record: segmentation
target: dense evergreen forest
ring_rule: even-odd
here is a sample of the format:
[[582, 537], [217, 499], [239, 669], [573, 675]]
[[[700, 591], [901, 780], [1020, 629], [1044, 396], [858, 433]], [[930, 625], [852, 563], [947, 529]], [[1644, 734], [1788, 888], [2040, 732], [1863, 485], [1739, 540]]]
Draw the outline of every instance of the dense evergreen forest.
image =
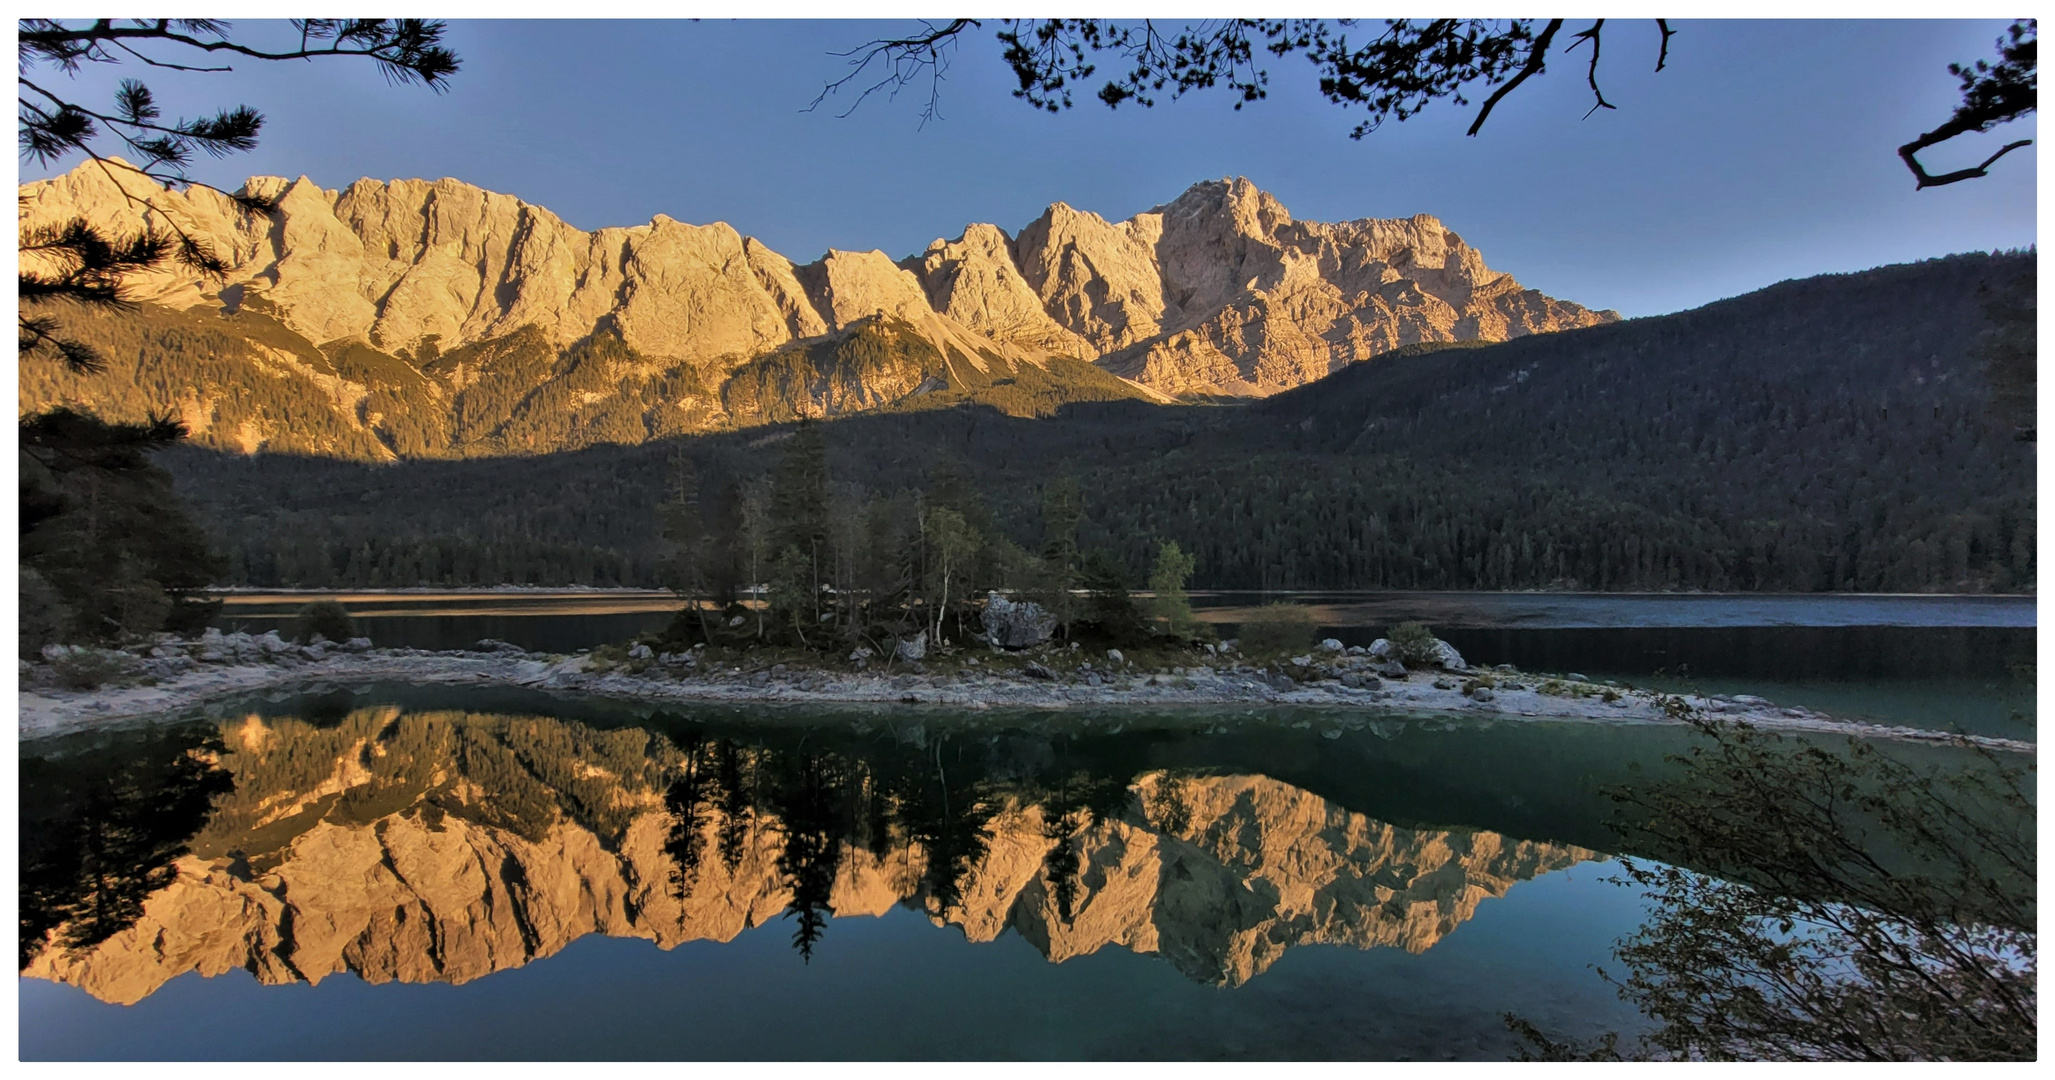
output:
[[[1072, 403], [1036, 419], [985, 406], [854, 415], [821, 425], [836, 505], [857, 506], [946, 482], [973, 488], [994, 532], [1027, 549], [1041, 544], [1045, 485], [1073, 477], [1084, 495], [1079, 547], [1102, 552], [1138, 582], [1162, 540], [1196, 556], [1195, 588], [1518, 588], [1921, 591], [2032, 590], [2034, 583], [2034, 448], [1993, 415], [1981, 358], [1991, 294], [2034, 272], [2034, 254], [1966, 255], [1787, 283], [1693, 311], [1476, 347], [1400, 350], [1270, 400], [1243, 406], [1157, 406], [1135, 401]], [[372, 464], [287, 454], [244, 456], [188, 447], [161, 455], [230, 564], [234, 584], [317, 587], [526, 584], [655, 585], [662, 582], [659, 507], [682, 459], [709, 500], [735, 502], [772, 471], [793, 428], [776, 426], [542, 455]]]

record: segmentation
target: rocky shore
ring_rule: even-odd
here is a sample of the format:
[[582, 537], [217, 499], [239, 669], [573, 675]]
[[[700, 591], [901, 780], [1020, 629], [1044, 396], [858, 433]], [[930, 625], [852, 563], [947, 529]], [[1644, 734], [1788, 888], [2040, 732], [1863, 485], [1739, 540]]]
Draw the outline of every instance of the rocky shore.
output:
[[1178, 651], [1175, 662], [1050, 646], [1024, 652], [962, 650], [912, 663], [874, 663], [865, 649], [830, 663], [762, 650], [659, 653], [646, 646], [612, 647], [571, 655], [531, 653], [505, 642], [482, 641], [467, 650], [375, 649], [368, 640], [298, 645], [277, 636], [211, 631], [197, 640], [170, 639], [121, 651], [52, 647], [40, 661], [21, 661], [18, 734], [24, 738], [60, 734], [170, 712], [237, 695], [323, 684], [397, 680], [427, 684], [511, 686], [657, 702], [745, 704], [896, 704], [969, 710], [1266, 705], [1625, 723], [1681, 723], [1696, 713], [1784, 730], [1824, 731], [1911, 741], [1968, 741], [1988, 748], [2032, 752], [2035, 743], [1863, 723], [1745, 695], [1672, 695], [1568, 675], [1525, 674], [1509, 667], [1471, 668], [1449, 649], [1450, 666], [1411, 670], [1393, 659], [1329, 641], [1305, 654], [1266, 663], [1220, 648]]

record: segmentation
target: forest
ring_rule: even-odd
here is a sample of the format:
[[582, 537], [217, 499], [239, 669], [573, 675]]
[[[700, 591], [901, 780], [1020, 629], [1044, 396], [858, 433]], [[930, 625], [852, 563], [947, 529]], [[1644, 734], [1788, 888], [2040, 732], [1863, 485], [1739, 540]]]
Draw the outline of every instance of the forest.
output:
[[727, 357], [699, 365], [646, 358], [604, 330], [561, 349], [532, 326], [444, 352], [431, 335], [418, 349], [389, 353], [358, 339], [316, 345], [285, 325], [263, 297], [250, 294], [222, 307], [179, 310], [138, 302], [117, 311], [80, 310], [67, 317], [67, 333], [108, 359], [106, 371], [83, 374], [49, 362], [23, 365], [19, 384], [24, 412], [67, 406], [113, 423], [141, 423], [166, 414], [188, 425], [192, 444], [220, 451], [381, 461], [544, 454], [606, 444], [628, 444], [868, 410], [918, 410], [985, 404], [1013, 416], [1046, 416], [1067, 403], [1141, 398], [1143, 392], [1087, 362], [1054, 356], [1037, 365], [987, 351], [973, 357], [890, 315], [860, 319], [834, 334], [753, 357]]
[[[1412, 348], [1352, 366], [1311, 386], [1243, 406], [1158, 406], [1138, 401], [1078, 402], [1029, 418], [988, 406], [850, 415], [819, 425], [833, 505], [910, 497], [955, 476], [989, 509], [991, 533], [1027, 551], [1042, 546], [1047, 488], [1074, 480], [1083, 504], [1077, 540], [1137, 584], [1165, 540], [1195, 557], [1194, 588], [2031, 591], [2034, 584], [2034, 452], [1994, 410], [1984, 368], [1993, 293], [2035, 273], [2031, 253], [1967, 255], [1786, 283], [1696, 310], [1479, 347]], [[682, 460], [710, 502], [735, 502], [770, 476], [795, 428], [789, 424], [531, 456], [370, 464], [287, 453], [231, 454], [186, 446], [159, 455], [226, 559], [233, 585], [314, 587], [525, 584], [660, 585], [664, 580], [660, 509]]]

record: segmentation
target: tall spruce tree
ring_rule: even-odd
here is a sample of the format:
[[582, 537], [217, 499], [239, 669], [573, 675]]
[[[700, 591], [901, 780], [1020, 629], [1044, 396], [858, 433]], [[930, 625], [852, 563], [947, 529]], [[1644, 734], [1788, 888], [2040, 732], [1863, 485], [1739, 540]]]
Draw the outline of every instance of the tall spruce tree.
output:
[[[781, 572], [787, 579], [786, 597], [801, 607], [783, 614], [811, 629], [819, 622], [821, 585], [826, 581], [832, 553], [828, 501], [828, 475], [825, 443], [818, 424], [804, 420], [788, 441], [772, 480], [769, 511], [771, 549], [780, 553]], [[802, 576], [805, 590], [803, 599], [792, 594]], [[804, 566], [787, 565], [794, 552]]]
[[1045, 485], [1042, 497], [1043, 544], [1040, 588], [1036, 590], [1043, 605], [1053, 614], [1066, 635], [1077, 608], [1073, 594], [1078, 581], [1079, 561], [1078, 530], [1084, 516], [1082, 492], [1076, 477], [1064, 476]]

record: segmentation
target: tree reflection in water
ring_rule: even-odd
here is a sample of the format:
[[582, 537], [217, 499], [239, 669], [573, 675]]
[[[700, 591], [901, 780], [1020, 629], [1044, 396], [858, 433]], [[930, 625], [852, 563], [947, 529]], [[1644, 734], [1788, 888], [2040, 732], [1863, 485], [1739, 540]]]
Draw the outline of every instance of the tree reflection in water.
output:
[[1627, 1000], [1656, 1022], [1653, 1031], [1625, 1047], [1617, 1034], [1584, 1044], [1556, 1041], [1524, 1019], [1507, 1018], [1531, 1043], [1529, 1056], [1552, 1059], [2033, 1060], [2036, 1050], [2035, 835], [2030, 761], [1966, 746], [1967, 768], [1917, 767], [1873, 743], [1852, 739], [1842, 748], [1805, 743], [1742, 725], [1693, 718], [1704, 741], [1675, 759], [1682, 772], [1671, 781], [1619, 789], [1622, 835], [1653, 858], [1624, 859], [1625, 878], [1656, 902], [1649, 922], [1615, 948], [1624, 971], [1607, 975]]
[[[1679, 1056], [1826, 1052], [1703, 1010], [1709, 995], [1778, 1005], [1757, 986], [1777, 960], [1824, 987], [1838, 975], [1820, 949], [1745, 935], [1744, 904], [1777, 897], [1795, 932], [1831, 916], [1933, 950], [1986, 959], [2012, 949], [2026, 981], [1989, 972], [1982, 982], [1906, 962], [1864, 976], [1893, 988], [1888, 1007], [1925, 1008], [1949, 996], [1982, 1017], [2031, 1012], [2031, 895], [2032, 835], [1972, 829], [1963, 815], [2017, 807], [1989, 761], [1950, 764], [1948, 786], [1917, 787], [1913, 767], [1866, 749], [1801, 754], [1761, 739], [1722, 744], [1626, 785], [1625, 839], [1607, 830], [1589, 775], [1617, 764], [1622, 736], [1588, 726], [1542, 735], [1534, 724], [1376, 726], [1337, 740], [1269, 721], [1223, 737], [1179, 728], [1051, 733], [995, 725], [946, 733], [879, 730], [874, 719], [780, 725], [744, 718], [650, 717], [611, 726], [547, 717], [382, 707], [347, 709], [316, 724], [285, 716], [166, 728], [24, 758], [23, 974], [73, 983], [106, 1000], [137, 1001], [183, 971], [249, 970], [262, 983], [313, 981], [347, 970], [369, 981], [464, 982], [550, 955], [586, 933], [719, 942], [783, 917], [802, 962], [829, 943], [834, 919], [911, 907], [981, 943], [1011, 931], [1057, 963], [1111, 946], [1155, 955], [1198, 983], [1238, 987], [1306, 943], [1426, 951], [1514, 884], [1619, 850], [1664, 904], [1618, 978], [1666, 1031], [1729, 1032], [1647, 1047]], [[2001, 1056], [2007, 1044], [1935, 1026], [1921, 1053]], [[1682, 730], [1634, 735], [1680, 746]], [[1861, 1001], [1819, 999], [1848, 1017]], [[1834, 816], [1805, 818], [1828, 795]], [[1542, 1043], [1540, 1053], [1591, 1052]]]
[[133, 925], [142, 914], [144, 901], [176, 877], [175, 863], [205, 822], [216, 795], [234, 790], [234, 777], [217, 765], [223, 747], [216, 732], [186, 728], [152, 739], [111, 771], [92, 760], [29, 758], [21, 766], [20, 963], [24, 969], [49, 946], [74, 951], [100, 944]]

